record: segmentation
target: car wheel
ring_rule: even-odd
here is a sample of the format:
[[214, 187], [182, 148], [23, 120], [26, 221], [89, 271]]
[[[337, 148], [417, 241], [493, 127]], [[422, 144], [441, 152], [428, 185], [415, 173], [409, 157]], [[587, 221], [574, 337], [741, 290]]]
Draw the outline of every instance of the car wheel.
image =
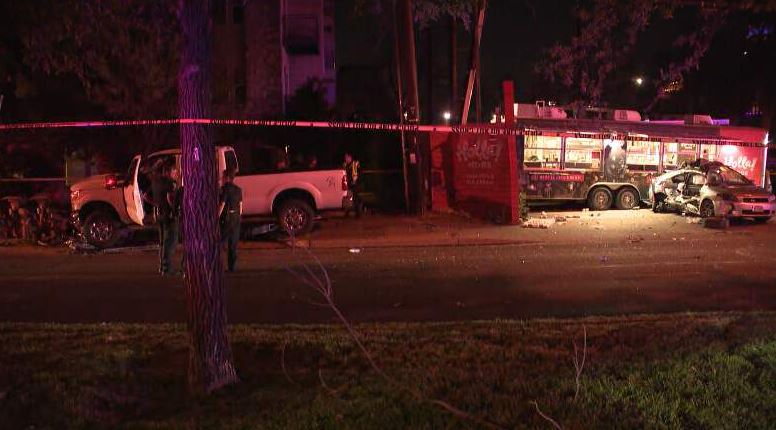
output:
[[632, 209], [639, 204], [639, 200], [638, 195], [636, 191], [630, 188], [624, 188], [617, 193], [616, 204], [617, 208], [623, 210], [627, 210]]
[[300, 236], [310, 232], [312, 230], [314, 217], [314, 210], [307, 202], [297, 199], [291, 199], [282, 203], [278, 212], [278, 222], [282, 229], [292, 236]]
[[601, 187], [595, 189], [589, 194], [588, 201], [588, 207], [592, 210], [596, 211], [607, 210], [611, 207], [612, 201], [612, 195], [610, 191], [606, 188]]
[[754, 222], [760, 224], [764, 224], [770, 221], [771, 217], [757, 217], [759, 218], [754, 218]]
[[118, 242], [119, 236], [119, 221], [111, 213], [104, 211], [97, 211], [88, 215], [83, 223], [82, 230], [84, 237], [89, 244], [99, 248], [108, 248], [113, 246]]
[[701, 205], [700, 212], [699, 210], [699, 215], [703, 218], [710, 218], [715, 216], [715, 211], [713, 202], [710, 200], [704, 200]]

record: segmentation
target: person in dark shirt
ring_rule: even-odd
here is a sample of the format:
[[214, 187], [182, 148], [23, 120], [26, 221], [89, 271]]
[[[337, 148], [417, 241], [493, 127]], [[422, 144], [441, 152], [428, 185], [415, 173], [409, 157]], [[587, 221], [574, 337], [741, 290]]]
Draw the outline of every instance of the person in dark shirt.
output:
[[170, 275], [176, 273], [170, 269], [171, 259], [178, 241], [179, 233], [179, 192], [176, 182], [177, 170], [173, 164], [164, 164], [154, 176], [151, 186], [157, 224], [159, 228], [160, 256], [159, 272], [163, 275]]
[[345, 217], [349, 216], [349, 211], [353, 210], [356, 218], [360, 217], [362, 210], [362, 204], [359, 193], [360, 189], [360, 183], [359, 179], [360, 171], [360, 162], [354, 159], [351, 153], [347, 152], [344, 157], [343, 168], [346, 174], [346, 181], [351, 198], [351, 205], [345, 208]]
[[233, 183], [236, 174], [235, 170], [224, 171], [224, 183], [220, 191], [219, 206], [219, 213], [221, 232], [221, 242], [227, 246], [227, 269], [230, 273], [234, 271], [237, 257], [237, 247], [240, 235], [240, 227], [242, 208], [242, 189]]

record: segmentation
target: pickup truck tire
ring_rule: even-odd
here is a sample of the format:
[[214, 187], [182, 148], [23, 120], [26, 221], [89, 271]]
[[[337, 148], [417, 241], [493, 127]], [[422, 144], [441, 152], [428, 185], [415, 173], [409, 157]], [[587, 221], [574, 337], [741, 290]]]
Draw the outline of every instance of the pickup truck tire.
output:
[[114, 215], [106, 211], [98, 210], [88, 215], [83, 222], [82, 229], [83, 235], [87, 242], [92, 245], [99, 248], [108, 248], [114, 246], [117, 242], [119, 238], [119, 222]]
[[315, 214], [313, 208], [306, 201], [299, 199], [289, 199], [282, 203], [278, 212], [278, 222], [282, 229], [292, 236], [300, 236], [308, 233], [312, 230]]

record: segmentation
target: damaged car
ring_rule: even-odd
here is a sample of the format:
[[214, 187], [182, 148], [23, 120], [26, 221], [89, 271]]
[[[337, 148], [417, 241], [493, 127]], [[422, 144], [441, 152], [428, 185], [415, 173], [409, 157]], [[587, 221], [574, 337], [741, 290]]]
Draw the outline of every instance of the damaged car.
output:
[[776, 211], [776, 199], [773, 193], [756, 185], [742, 174], [719, 162], [707, 162], [703, 160], [680, 169], [666, 173], [654, 179], [650, 185], [649, 198], [654, 212], [674, 211], [692, 214], [707, 218], [715, 217], [738, 218], [750, 218], [757, 222], [766, 222], [771, 219]]

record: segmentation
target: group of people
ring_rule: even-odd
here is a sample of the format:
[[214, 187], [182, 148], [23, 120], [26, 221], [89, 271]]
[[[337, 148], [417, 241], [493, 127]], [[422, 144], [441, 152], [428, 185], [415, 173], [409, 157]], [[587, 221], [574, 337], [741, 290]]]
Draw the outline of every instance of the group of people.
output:
[[[155, 218], [159, 231], [159, 242], [160, 250], [159, 273], [163, 275], [174, 275], [182, 273], [186, 255], [181, 259], [181, 270], [174, 270], [171, 261], [180, 238], [180, 229], [183, 212], [183, 188], [180, 184], [180, 174], [174, 160], [168, 160], [155, 167], [151, 182], [151, 204], [153, 205]], [[236, 170], [223, 171], [223, 183], [219, 195], [218, 215], [221, 245], [226, 247], [227, 261], [227, 272], [234, 272], [237, 260], [237, 247], [240, 236], [240, 227], [243, 202], [242, 191], [234, 182]], [[358, 219], [361, 215], [363, 204], [359, 196], [360, 163], [350, 153], [346, 153], [343, 162], [350, 200], [350, 204], [345, 207], [345, 217], [352, 211]]]
[[[173, 269], [171, 261], [180, 238], [180, 228], [183, 215], [183, 188], [180, 184], [180, 176], [179, 171], [173, 160], [157, 166], [156, 171], [151, 180], [151, 198], [154, 209], [154, 213], [159, 232], [159, 244], [160, 248], [159, 273], [163, 275], [173, 275], [182, 274], [185, 260], [185, 253], [181, 261], [181, 270]], [[240, 219], [242, 211], [242, 191], [234, 182], [236, 171], [232, 170], [223, 171], [223, 183], [219, 195], [218, 215], [219, 220], [220, 242], [227, 247], [227, 271], [234, 272], [237, 258], [237, 245], [240, 234]]]
[[34, 203], [34, 209], [27, 205], [23, 205], [21, 198], [6, 198], [7, 203], [0, 213], [0, 239], [12, 239], [45, 244], [54, 244], [64, 242], [70, 232], [68, 226], [67, 218], [52, 208], [48, 198], [33, 198]]

